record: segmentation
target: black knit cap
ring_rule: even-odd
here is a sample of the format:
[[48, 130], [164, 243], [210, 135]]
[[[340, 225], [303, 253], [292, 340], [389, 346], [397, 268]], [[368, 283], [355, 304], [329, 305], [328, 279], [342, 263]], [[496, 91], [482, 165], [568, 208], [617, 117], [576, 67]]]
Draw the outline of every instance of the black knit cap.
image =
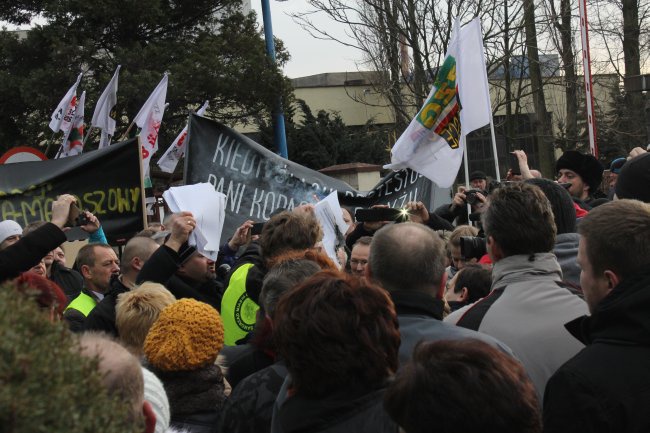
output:
[[477, 170], [472, 172], [469, 177], [469, 181], [480, 179], [487, 180], [487, 178], [486, 174], [482, 171]]
[[621, 170], [616, 183], [616, 196], [620, 199], [634, 199], [642, 201], [646, 203], [650, 203], [650, 153], [645, 153], [630, 160], [625, 163]]
[[179, 249], [178, 253], [180, 265], [184, 263], [197, 251], [195, 247], [189, 245], [187, 241], [183, 243]]
[[580, 176], [585, 183], [590, 187], [591, 194], [597, 190], [601, 183], [604, 169], [600, 162], [593, 156], [589, 154], [583, 154], [574, 150], [570, 150], [565, 152], [558, 160], [556, 164], [556, 173], [561, 169], [567, 169], [573, 171]]

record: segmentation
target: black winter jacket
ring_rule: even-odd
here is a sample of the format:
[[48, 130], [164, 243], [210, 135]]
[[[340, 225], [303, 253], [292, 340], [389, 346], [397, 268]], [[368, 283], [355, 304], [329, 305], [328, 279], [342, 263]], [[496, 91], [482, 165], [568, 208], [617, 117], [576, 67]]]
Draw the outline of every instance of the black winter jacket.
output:
[[137, 277], [136, 284], [140, 284], [146, 281], [150, 281], [162, 284], [178, 299], [185, 298], [192, 298], [209, 304], [219, 311], [221, 302], [222, 290], [214, 280], [201, 284], [195, 282], [187, 281], [175, 275], [176, 272], [181, 264], [178, 253], [165, 245], [161, 245], [144, 264]]
[[648, 411], [650, 399], [650, 271], [625, 279], [600, 302], [592, 316], [585, 316], [569, 322], [565, 328], [588, 346], [558, 369], [548, 382], [544, 398], [544, 431], [549, 433], [572, 432], [609, 432], [613, 433], [650, 432], [650, 417]]
[[22, 237], [18, 242], [0, 251], [0, 282], [16, 277], [21, 273], [28, 270], [37, 264], [44, 257], [50, 252], [67, 240], [65, 235], [61, 229], [52, 223], [46, 223], [46, 224]]
[[49, 279], [61, 287], [69, 302], [78, 296], [83, 287], [83, 278], [79, 272], [61, 265], [58, 261], [54, 260], [51, 266], [50, 276]]
[[109, 292], [105, 296], [90, 313], [84, 322], [84, 331], [101, 331], [118, 338], [119, 334], [116, 325], [116, 307], [117, 297], [122, 293], [128, 292], [129, 288], [122, 283], [116, 275], [111, 279]]

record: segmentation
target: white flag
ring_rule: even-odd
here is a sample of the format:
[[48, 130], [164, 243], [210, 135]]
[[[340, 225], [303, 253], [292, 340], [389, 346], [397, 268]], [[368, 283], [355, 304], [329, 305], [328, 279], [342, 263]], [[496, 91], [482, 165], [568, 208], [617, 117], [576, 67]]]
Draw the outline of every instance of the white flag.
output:
[[62, 143], [64, 146], [67, 142], [68, 136], [73, 126], [74, 122], [74, 117], [78, 101], [76, 95], [74, 95], [65, 111], [61, 122], [60, 129], [64, 134]]
[[165, 73], [163, 78], [149, 97], [135, 118], [134, 121], [140, 129], [139, 135], [142, 143], [142, 161], [145, 180], [149, 177], [149, 164], [152, 156], [158, 148], [158, 134], [166, 105], [165, 104], [168, 80], [168, 75]]
[[424, 105], [395, 144], [391, 152], [391, 163], [384, 167], [397, 170], [408, 167], [422, 174], [443, 188], [451, 186], [456, 178], [462, 160], [464, 149], [461, 134], [466, 136], [472, 131], [489, 123], [491, 111], [481, 35], [480, 22], [477, 18], [461, 29], [456, 18], [446, 58], [443, 64], [438, 70], [434, 85]]
[[115, 132], [116, 121], [111, 117], [111, 113], [117, 102], [118, 77], [121, 66], [119, 64], [112, 78], [98, 100], [92, 117], [91, 124], [93, 127], [100, 128], [102, 132], [99, 147], [100, 148], [107, 147], [110, 143], [110, 138]]
[[[157, 163], [163, 172], [173, 173], [180, 159], [185, 154], [187, 131], [188, 127], [187, 124], [174, 141], [160, 158]], [[203, 106], [195, 113], [200, 116], [203, 116], [209, 105], [209, 101], [205, 101]]]
[[86, 92], [84, 91], [78, 101], [74, 113], [72, 125], [68, 133], [56, 158], [60, 158], [82, 154], [83, 149], [84, 121], [84, 109]]
[[50, 129], [55, 133], [60, 131], [63, 120], [64, 122], [64, 117], [68, 112], [72, 100], [76, 94], [77, 85], [78, 86], [82, 77], [83, 73], [80, 73], [76, 81], [72, 87], [68, 91], [58, 105], [51, 117], [51, 120], [49, 124]]

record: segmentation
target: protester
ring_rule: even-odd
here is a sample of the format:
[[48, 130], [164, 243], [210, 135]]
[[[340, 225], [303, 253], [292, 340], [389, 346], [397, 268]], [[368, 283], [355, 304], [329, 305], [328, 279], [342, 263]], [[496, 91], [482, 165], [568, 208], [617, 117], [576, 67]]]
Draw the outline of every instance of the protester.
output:
[[470, 187], [473, 189], [477, 189], [483, 191], [487, 191], [488, 188], [487, 175], [482, 171], [477, 170], [470, 173], [469, 180]]
[[68, 322], [73, 332], [80, 332], [84, 330], [84, 323], [85, 319], [109, 290], [111, 279], [118, 274], [120, 261], [111, 246], [106, 244], [88, 244], [81, 248], [78, 253], [76, 262], [79, 270], [84, 278], [84, 287], [79, 295], [69, 303], [64, 313], [64, 317]]
[[610, 165], [609, 169], [609, 173], [607, 181], [609, 190], [608, 191], [608, 199], [613, 200], [616, 188], [616, 184], [621, 170], [623, 166], [627, 160], [624, 156], [613, 160]]
[[272, 432], [293, 433], [301, 431], [320, 432], [349, 432], [366, 433], [397, 432], [397, 427], [383, 410], [382, 397], [390, 376], [398, 367], [399, 332], [394, 308], [388, 296], [382, 289], [363, 280], [342, 273], [329, 271], [316, 274], [281, 297], [276, 309], [275, 336], [279, 352], [285, 360], [290, 373], [288, 392], [278, 398], [278, 414], [274, 418]]
[[452, 312], [462, 307], [473, 303], [488, 295], [491, 287], [491, 271], [477, 264], [469, 264], [456, 273], [452, 279], [447, 281], [445, 293], [445, 298]]
[[646, 203], [650, 203], [650, 153], [640, 150], [634, 154], [637, 155], [627, 161], [622, 168], [617, 180], [615, 198], [620, 199], [634, 199], [642, 201]]
[[540, 433], [542, 429], [539, 405], [535, 389], [521, 364], [511, 357], [482, 342], [474, 340], [458, 341], [441, 341], [422, 343], [416, 347], [412, 360], [400, 370], [386, 392], [385, 405], [387, 411], [406, 433], [477, 433], [488, 432], [511, 433]]
[[406, 433], [427, 433], [433, 431], [443, 433], [477, 433], [488, 432], [511, 433], [538, 433], [542, 431], [541, 416], [535, 388], [519, 362], [482, 342], [474, 340], [458, 341], [440, 341], [418, 344], [412, 358], [398, 373], [386, 392], [384, 399], [387, 411]]
[[116, 303], [120, 294], [125, 293], [135, 287], [135, 282], [139, 273], [146, 262], [160, 246], [153, 239], [145, 237], [135, 237], [128, 241], [121, 255], [120, 268], [120, 274], [111, 276], [110, 287], [104, 297], [88, 315], [84, 322], [84, 330], [89, 331], [101, 331], [106, 333], [115, 337], [119, 337], [119, 331], [115, 325], [116, 309]]
[[[277, 396], [288, 372], [284, 360], [276, 358], [276, 362], [254, 373], [238, 382], [230, 381], [234, 389], [224, 407], [219, 423], [219, 432], [258, 433], [270, 432], [273, 406]], [[265, 313], [265, 321], [269, 322], [271, 330], [275, 321], [277, 304], [282, 295], [314, 274], [320, 271], [321, 267], [313, 260], [296, 258], [283, 261], [271, 269], [265, 277], [262, 290], [260, 296], [261, 308]], [[233, 369], [229, 368], [229, 378]]]
[[226, 400], [224, 378], [220, 368], [214, 363], [223, 345], [223, 326], [218, 312], [209, 305], [193, 299], [181, 299], [164, 308], [150, 329], [145, 340], [144, 349], [149, 368], [163, 383], [169, 400], [171, 415], [171, 426], [194, 433], [214, 432], [222, 406]]
[[453, 277], [458, 271], [462, 269], [468, 264], [474, 264], [478, 262], [479, 257], [466, 257], [462, 254], [461, 247], [461, 237], [477, 237], [480, 231], [474, 227], [466, 225], [458, 225], [452, 232], [447, 243], [447, 249], [451, 258], [451, 264], [447, 272], [448, 278]]
[[598, 197], [597, 193], [603, 176], [603, 168], [599, 161], [593, 156], [589, 154], [583, 154], [574, 150], [570, 150], [565, 152], [556, 162], [556, 171], [558, 175], [558, 182], [562, 184], [568, 184], [568, 190], [572, 197], [588, 205]]
[[419, 341], [448, 340], [474, 338], [484, 341], [506, 352], [511, 353], [507, 347], [492, 337], [451, 325], [442, 322], [444, 305], [445, 269], [445, 245], [435, 232], [421, 224], [405, 223], [383, 227], [375, 236], [371, 245], [369, 263], [367, 270], [368, 276], [387, 291], [395, 305], [401, 336], [401, 344], [399, 350], [400, 364], [411, 358], [413, 349]]
[[142, 432], [153, 433], [155, 426], [155, 414], [149, 402], [144, 400], [144, 386], [142, 370], [139, 361], [119, 344], [100, 334], [86, 333], [79, 338], [80, 353], [89, 359], [98, 361], [98, 375], [109, 394], [114, 398], [125, 402], [131, 409], [126, 418], [135, 425], [144, 425]]
[[549, 381], [544, 398], [544, 432], [633, 432], [650, 431], [650, 418], [646, 415], [650, 402], [650, 371], [647, 367], [647, 361], [650, 357], [650, 226], [650, 205], [634, 200], [621, 200], [602, 205], [590, 212], [579, 224], [580, 241], [578, 259], [582, 270], [580, 279], [591, 316], [580, 317], [566, 324], [567, 330], [588, 346], [558, 369]]
[[28, 296], [33, 297], [37, 304], [44, 310], [48, 311], [51, 321], [61, 320], [64, 309], [67, 304], [67, 300], [61, 288], [53, 282], [42, 276], [33, 273], [25, 272], [18, 277], [7, 284], [12, 284], [16, 290], [23, 293]]
[[370, 247], [370, 245], [373, 237], [365, 236], [358, 239], [353, 246], [351, 252], [350, 263], [351, 273], [358, 276], [362, 276], [365, 275], [365, 267], [367, 266]]
[[580, 268], [577, 262], [578, 246], [579, 235], [576, 233], [577, 221], [576, 214], [571, 197], [567, 190], [558, 184], [549, 180], [543, 179], [532, 179], [525, 182], [535, 185], [541, 189], [551, 204], [556, 228], [556, 239], [553, 251], [562, 270], [563, 282], [578, 290], [580, 286]]
[[526, 369], [541, 399], [547, 381], [557, 368], [578, 352], [584, 346], [566, 331], [562, 324], [586, 313], [587, 307], [583, 300], [563, 286], [561, 269], [552, 251], [555, 244], [556, 230], [552, 207], [542, 191], [538, 187], [525, 183], [515, 183], [495, 189], [490, 196], [488, 205], [482, 216], [487, 242], [487, 249], [493, 264], [491, 294], [472, 305], [460, 309], [446, 317], [445, 321], [490, 335], [510, 346]]
[[179, 212], [171, 221], [171, 232], [164, 244], [157, 249], [144, 263], [136, 279], [136, 285], [148, 281], [163, 284], [177, 299], [190, 298], [204, 302], [218, 310], [221, 299], [221, 292], [215, 278], [213, 267], [214, 262], [200, 253], [188, 243], [189, 237], [196, 226], [196, 220], [190, 212]]
[[[235, 346], [225, 346], [222, 353], [225, 359], [224, 364], [227, 368], [227, 377], [232, 386], [236, 387], [241, 380], [271, 365], [276, 361], [277, 351], [273, 337], [274, 328], [268, 314], [264, 309], [263, 305], [257, 310], [255, 326], [246, 343]], [[287, 261], [300, 260], [307, 260], [314, 263], [322, 270], [338, 270], [336, 266], [326, 254], [315, 249], [288, 251], [275, 257], [269, 272]], [[291, 287], [282, 286], [286, 291]], [[270, 303], [274, 306], [277, 301]]]
[[[65, 194], [58, 197], [52, 204], [51, 222], [44, 225], [38, 229], [19, 239], [11, 245], [0, 250], [0, 282], [17, 276], [35, 265], [52, 250], [67, 240], [62, 229], [67, 222], [71, 204], [76, 200], [72, 195]], [[16, 230], [15, 225], [12, 230]]]
[[315, 247], [316, 243], [322, 239], [322, 230], [313, 213], [313, 209], [305, 208], [298, 208], [292, 212], [284, 211], [275, 215], [264, 225], [259, 244], [259, 250], [254, 247], [242, 256], [230, 273], [227, 286], [221, 304], [221, 311], [224, 322], [225, 334], [225, 345], [232, 346], [244, 342], [249, 334], [254, 328], [256, 320], [256, 314], [259, 307], [259, 296], [264, 276], [276, 257], [283, 253], [291, 251], [303, 251]]
[[67, 331], [65, 323], [52, 321], [48, 310], [44, 311], [31, 299], [3, 285], [0, 294], [0, 350], [1, 357], [0, 420], [0, 430], [10, 432], [34, 432], [43, 431], [59, 433], [68, 432], [92, 433], [100, 431], [107, 433], [145, 433], [141, 405], [139, 418], [134, 421], [134, 407], [130, 402], [108, 393], [103, 383], [103, 374], [98, 370], [97, 362], [80, 355], [77, 339]]
[[165, 307], [176, 301], [175, 297], [163, 286], [157, 283], [146, 282], [132, 290], [118, 294], [115, 306], [115, 323], [121, 343], [132, 353], [139, 358], [143, 357], [144, 342], [151, 327]]
[[12, 220], [5, 220], [0, 222], [0, 250], [3, 250], [9, 246], [15, 244], [22, 236], [23, 229], [18, 223]]
[[160, 381], [154, 374], [145, 368], [141, 367], [144, 385], [144, 400], [149, 403], [154, 414], [156, 420], [154, 433], [163, 433], [168, 432], [170, 420], [170, 409], [168, 399], [162, 383]]

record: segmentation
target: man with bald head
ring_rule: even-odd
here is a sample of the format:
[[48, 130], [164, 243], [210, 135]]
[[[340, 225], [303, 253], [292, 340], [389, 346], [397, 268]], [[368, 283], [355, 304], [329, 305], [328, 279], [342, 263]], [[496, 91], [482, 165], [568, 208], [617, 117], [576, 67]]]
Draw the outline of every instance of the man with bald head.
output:
[[102, 383], [110, 395], [132, 405], [132, 411], [127, 415], [134, 426], [140, 425], [144, 427], [142, 431], [146, 433], [154, 433], [156, 425], [156, 416], [151, 404], [144, 397], [144, 380], [140, 362], [121, 345], [100, 334], [86, 333], [80, 337], [79, 346], [81, 355], [91, 359], [98, 359], [98, 373], [102, 379]]
[[158, 243], [153, 239], [146, 237], [134, 237], [125, 246], [122, 256], [119, 276], [111, 280], [110, 289], [105, 296], [89, 314], [84, 323], [84, 330], [102, 331], [114, 336], [118, 336], [118, 331], [115, 322], [115, 307], [118, 295], [134, 288], [137, 275], [142, 268], [144, 264], [159, 247]]
[[370, 246], [369, 260], [366, 270], [367, 276], [388, 291], [395, 305], [401, 337], [399, 353], [400, 364], [410, 359], [415, 345], [420, 341], [453, 340], [472, 338], [483, 341], [511, 355], [510, 349], [502, 343], [491, 337], [442, 322], [444, 304], [443, 297], [446, 280], [445, 264], [446, 254], [444, 241], [431, 229], [421, 224], [410, 223], [384, 225], [375, 235]]

